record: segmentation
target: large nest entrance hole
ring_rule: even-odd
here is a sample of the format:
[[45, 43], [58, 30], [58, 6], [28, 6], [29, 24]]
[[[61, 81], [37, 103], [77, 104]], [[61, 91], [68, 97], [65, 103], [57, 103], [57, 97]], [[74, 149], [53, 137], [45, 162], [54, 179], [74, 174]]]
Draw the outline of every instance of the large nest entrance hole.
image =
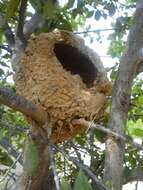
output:
[[54, 47], [54, 51], [56, 55], [56, 56], [62, 65], [66, 70], [71, 72], [71, 74], [78, 74], [86, 85], [88, 87], [92, 87], [93, 83], [97, 76], [97, 72], [98, 72], [96, 68], [88, 57], [89, 56], [87, 56], [79, 51], [80, 50], [76, 48], [67, 44], [57, 43]]

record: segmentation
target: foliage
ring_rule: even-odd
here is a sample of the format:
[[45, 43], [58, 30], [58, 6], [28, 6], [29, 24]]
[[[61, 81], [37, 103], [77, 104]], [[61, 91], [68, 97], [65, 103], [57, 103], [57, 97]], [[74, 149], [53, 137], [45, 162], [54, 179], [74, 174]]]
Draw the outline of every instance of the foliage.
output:
[[[89, 183], [87, 178], [81, 170], [80, 170], [76, 179], [76, 181], [75, 181], [73, 190], [92, 190], [92, 188], [90, 184], [91, 183]], [[72, 189], [67, 181], [63, 179], [61, 185], [61, 189], [64, 190], [72, 190]]]

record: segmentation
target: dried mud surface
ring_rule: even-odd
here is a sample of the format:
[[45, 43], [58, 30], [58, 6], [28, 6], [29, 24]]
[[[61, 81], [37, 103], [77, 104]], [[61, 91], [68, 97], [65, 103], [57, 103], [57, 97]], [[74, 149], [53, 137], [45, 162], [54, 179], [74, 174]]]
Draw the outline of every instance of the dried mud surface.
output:
[[54, 51], [53, 51], [55, 43], [65, 43], [75, 47], [80, 48], [84, 46], [84, 42], [78, 37], [72, 37], [68, 33], [60, 32], [53, 32], [48, 34], [41, 34], [38, 36], [31, 38], [26, 49], [24, 54], [21, 60], [21, 68], [17, 74], [16, 81], [16, 87], [17, 93], [23, 96], [38, 105], [40, 104], [43, 108], [49, 115], [53, 126], [53, 137], [55, 142], [60, 142], [69, 138], [81, 131], [81, 126], [73, 126], [70, 121], [75, 118], [84, 118], [88, 120], [96, 119], [100, 118], [103, 113], [104, 107], [106, 100], [106, 96], [111, 88], [109, 81], [99, 81], [98, 84], [95, 80], [92, 88], [87, 88], [78, 74], [74, 75], [70, 73], [70, 71], [65, 70], [55, 55]]

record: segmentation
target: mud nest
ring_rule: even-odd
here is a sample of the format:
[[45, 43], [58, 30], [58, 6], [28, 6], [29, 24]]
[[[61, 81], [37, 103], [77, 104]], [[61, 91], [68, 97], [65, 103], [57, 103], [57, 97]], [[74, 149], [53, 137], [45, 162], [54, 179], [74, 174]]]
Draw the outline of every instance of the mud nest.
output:
[[106, 97], [110, 92], [111, 86], [106, 77], [106, 73], [100, 60], [97, 54], [84, 45], [84, 41], [76, 35], [63, 31], [55, 31], [50, 33], [44, 33], [34, 37], [29, 40], [28, 45], [21, 60], [21, 66], [17, 74], [16, 81], [17, 93], [23, 96], [27, 99], [42, 107], [48, 114], [52, 123], [53, 129], [53, 137], [55, 142], [60, 142], [69, 138], [81, 131], [81, 126], [71, 124], [71, 121], [76, 118], [84, 118], [87, 120], [98, 120], [103, 114], [106, 101]]

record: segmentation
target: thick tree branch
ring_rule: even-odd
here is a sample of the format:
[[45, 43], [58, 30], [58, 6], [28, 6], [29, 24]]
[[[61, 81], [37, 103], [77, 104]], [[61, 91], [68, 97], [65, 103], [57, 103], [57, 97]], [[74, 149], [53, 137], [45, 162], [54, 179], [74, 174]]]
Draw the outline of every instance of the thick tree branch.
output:
[[[43, 19], [40, 15], [41, 14], [37, 13], [31, 18], [31, 20], [26, 22], [25, 25], [24, 22], [24, 20], [19, 22], [18, 37], [16, 39], [15, 45], [12, 58], [12, 64], [13, 72], [14, 70], [16, 74], [19, 69], [20, 63], [20, 61], [21, 57], [24, 51], [26, 45], [26, 41], [28, 40], [30, 36], [35, 30], [39, 26]], [[23, 0], [23, 4], [24, 2], [26, 7], [26, 0]], [[23, 19], [24, 19], [24, 15], [22, 14]], [[20, 8], [23, 9], [23, 7]], [[24, 26], [23, 27], [23, 23], [24, 25]]]
[[17, 30], [16, 37], [18, 37], [24, 44], [25, 42], [25, 37], [24, 39], [23, 29], [25, 17], [25, 15], [27, 4], [27, 0], [21, 0], [19, 11], [19, 18]]
[[[126, 124], [129, 105], [131, 92], [132, 83], [134, 78], [136, 74], [137, 68], [139, 64], [143, 59], [143, 53], [142, 49], [143, 43], [143, 36], [142, 38], [143, 30], [143, 7], [138, 4], [137, 5], [136, 11], [135, 13], [132, 27], [129, 34], [127, 48], [123, 56], [122, 57], [116, 81], [113, 88], [112, 103], [109, 122], [107, 127], [119, 134], [124, 135], [124, 131]], [[123, 166], [124, 146], [124, 142], [118, 140], [118, 141], [114, 138], [110, 136], [108, 136], [106, 143], [106, 154], [105, 169], [105, 173], [104, 178], [106, 182], [112, 185], [112, 189], [117, 190], [121, 190], [122, 188]]]
[[30, 35], [38, 28], [41, 23], [42, 25], [43, 19], [41, 15], [39, 15], [41, 14], [36, 12], [29, 21], [26, 22], [24, 26], [23, 31], [25, 39], [29, 39]]
[[16, 94], [11, 90], [7, 88], [1, 88], [0, 86], [0, 103], [1, 103], [8, 106], [9, 107], [13, 108], [14, 110], [18, 111], [31, 118], [40, 124], [44, 124], [47, 118], [47, 114], [43, 111], [43, 109], [37, 106], [31, 102], [30, 102], [23, 97], [20, 96]]

